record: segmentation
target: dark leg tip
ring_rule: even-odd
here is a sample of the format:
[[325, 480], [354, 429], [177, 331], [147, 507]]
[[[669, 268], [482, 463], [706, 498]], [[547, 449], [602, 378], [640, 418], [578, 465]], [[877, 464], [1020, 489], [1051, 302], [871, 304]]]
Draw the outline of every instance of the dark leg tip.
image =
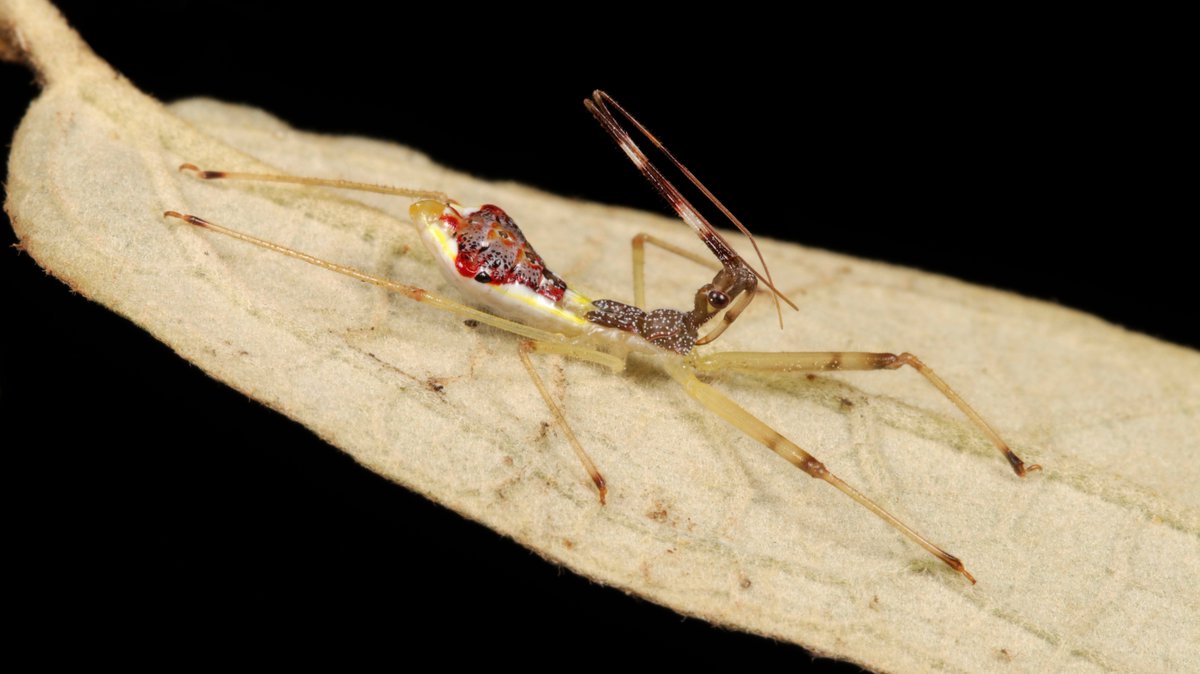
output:
[[597, 475], [594, 480], [598, 489], [600, 502], [601, 506], [606, 505], [607, 488], [605, 480], [602, 476]]
[[972, 574], [965, 569], [965, 567], [957, 557], [948, 553], [944, 553], [945, 556], [941, 558], [946, 564], [969, 580], [973, 585], [976, 584], [976, 580]]
[[196, 216], [188, 214], [182, 214], [172, 210], [168, 210], [163, 213], [163, 217], [171, 217], [179, 219], [189, 224], [196, 226], [205, 228], [209, 227], [210, 223]]
[[185, 171], [193, 173], [197, 178], [205, 180], [218, 179], [226, 176], [226, 172], [220, 171], [203, 170], [191, 163], [184, 163], [180, 165], [178, 170], [182, 172]]
[[1005, 450], [1005, 455], [1016, 474], [1021, 477], [1025, 477], [1030, 472], [1043, 470], [1039, 463], [1026, 466], [1024, 462], [1006, 447]]

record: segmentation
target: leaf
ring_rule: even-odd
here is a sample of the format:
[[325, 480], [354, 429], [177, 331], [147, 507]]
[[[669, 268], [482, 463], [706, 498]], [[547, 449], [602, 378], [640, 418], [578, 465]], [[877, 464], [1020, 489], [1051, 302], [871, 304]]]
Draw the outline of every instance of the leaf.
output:
[[[727, 350], [873, 349], [911, 343], [1030, 459], [1046, 465], [1046, 474], [1016, 480], [988, 444], [912, 373], [827, 376], [816, 380], [729, 378], [718, 383], [735, 398], [966, 561], [981, 583], [970, 588], [880, 522], [693, 405], [671, 381], [647, 366], [616, 376], [586, 364], [548, 359], [540, 362], [577, 432], [611, 481], [610, 505], [602, 507], [561, 437], [542, 430], [550, 418], [515, 359], [515, 339], [303, 265], [161, 220], [163, 209], [186, 210], [317, 255], [446, 292], [405, 220], [405, 202], [276, 187], [197, 183], [173, 170], [183, 161], [230, 169], [268, 169], [442, 188], [466, 203], [497, 202], [513, 213], [554, 269], [593, 296], [625, 297], [627, 273], [610, 271], [638, 230], [689, 244], [687, 231], [662, 218], [559, 199], [520, 186], [475, 182], [394, 144], [297, 133], [263, 112], [209, 101], [190, 101], [165, 110], [99, 62], [43, 2], [9, 2], [0, 15], [8, 36], [4, 53], [23, 53], [47, 84], [13, 140], [6, 208], [28, 254], [78, 292], [129, 318], [206, 372], [304, 424], [369, 467], [583, 574], [710, 621], [773, 636], [880, 670], [1046, 668], [1160, 671], [1196, 669], [1200, 554], [1196, 447], [1200, 362], [1195, 353], [1120, 330], [1078, 313], [938, 277], [764, 241], [785, 292], [803, 291], [803, 334], [775, 331], [768, 303], [757, 302], [719, 346]], [[685, 298], [697, 275], [688, 263], [662, 262], [662, 295]]]

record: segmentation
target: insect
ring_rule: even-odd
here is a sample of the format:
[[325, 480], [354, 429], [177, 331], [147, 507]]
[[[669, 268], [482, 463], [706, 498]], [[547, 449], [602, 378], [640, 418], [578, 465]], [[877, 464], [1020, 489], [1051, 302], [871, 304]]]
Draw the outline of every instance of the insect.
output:
[[707, 259], [649, 235], [634, 238], [634, 303], [583, 296], [556, 274], [504, 209], [491, 204], [467, 208], [443, 193], [326, 179], [202, 169], [187, 162], [179, 168], [200, 179], [278, 182], [378, 192], [416, 199], [409, 214], [446, 279], [473, 304], [488, 308], [484, 311], [415, 286], [382, 278], [210, 222], [198, 216], [168, 210], [163, 215], [365, 282], [520, 337], [516, 354], [593, 484], [601, 505], [605, 504], [608, 483], [533, 365], [532, 354], [556, 354], [621, 371], [632, 354], [649, 360], [678, 383], [693, 400], [811, 476], [832, 486], [908, 537], [913, 542], [974, 583], [963, 563], [837, 476], [817, 458], [699, 377], [718, 372], [810, 373], [815, 372], [914, 369], [954, 405], [993, 443], [1019, 477], [1041, 467], [1024, 463], [982, 417], [921, 360], [910, 353], [847, 352], [739, 353], [705, 353], [695, 350], [718, 339], [753, 301], [760, 285], [772, 294], [778, 311], [781, 302], [796, 307], [776, 288], [764, 260], [761, 272], [749, 264], [648, 158], [622, 123], [622, 119], [657, 149], [758, 248], [748, 230], [662, 143], [606, 93], [597, 90], [585, 105], [638, 169], [698, 237], [719, 267], [710, 281], [696, 289], [692, 306], [682, 309], [649, 309], [646, 304], [644, 247], [648, 244], [704, 264]]

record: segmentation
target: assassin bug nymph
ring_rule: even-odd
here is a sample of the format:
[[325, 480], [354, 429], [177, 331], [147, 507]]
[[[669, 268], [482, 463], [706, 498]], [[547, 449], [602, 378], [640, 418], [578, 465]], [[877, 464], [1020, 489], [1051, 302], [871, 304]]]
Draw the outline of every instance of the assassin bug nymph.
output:
[[693, 348], [713, 342], [733, 323], [753, 299], [761, 282], [772, 293], [778, 310], [780, 300], [796, 308], [773, 284], [764, 261], [762, 273], [750, 266], [648, 159], [613, 113], [613, 109], [647, 139], [757, 247], [748, 230], [663, 144], [607, 94], [599, 90], [583, 103], [684, 222], [693, 229], [721, 267], [712, 279], [696, 291], [693, 305], [689, 310], [645, 309], [644, 248], [647, 243], [710, 266], [712, 261], [645, 234], [634, 238], [634, 304], [584, 297], [551, 271], [514, 222], [500, 207], [489, 205], [467, 209], [443, 193], [342, 181], [279, 175], [203, 170], [189, 163], [179, 167], [197, 178], [278, 182], [370, 191], [415, 198], [409, 214], [447, 280], [472, 302], [490, 309], [489, 313], [413, 286], [381, 278], [212, 223], [195, 216], [167, 210], [164, 215], [333, 271], [522, 337], [517, 350], [520, 360], [597, 489], [601, 505], [606, 501], [607, 484], [531, 363], [530, 353], [554, 353], [622, 370], [629, 353], [647, 354], [696, 401], [813, 477], [831, 484], [974, 583], [974, 579], [958, 558], [941, 549], [829, 471], [824, 464], [696, 375], [724, 371], [755, 372], [800, 372], [915, 369], [968, 417], [993, 443], [1020, 477], [1041, 467], [1024, 463], [974, 409], [918, 358], [908, 353], [829, 352], [725, 353], [698, 355]]

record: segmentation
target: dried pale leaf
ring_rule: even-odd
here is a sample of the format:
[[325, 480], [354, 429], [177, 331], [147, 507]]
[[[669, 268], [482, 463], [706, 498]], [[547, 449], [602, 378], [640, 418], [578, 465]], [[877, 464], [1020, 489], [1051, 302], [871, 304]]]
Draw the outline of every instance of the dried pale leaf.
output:
[[[768, 305], [760, 301], [721, 342], [730, 350], [881, 349], [913, 344], [1030, 458], [1047, 466], [1045, 474], [1017, 480], [990, 446], [912, 373], [824, 377], [815, 380], [729, 378], [721, 383], [734, 397], [969, 562], [980, 583], [972, 588], [866, 512], [699, 409], [663, 375], [641, 366], [619, 377], [585, 364], [553, 360], [543, 364], [574, 426], [611, 481], [610, 504], [603, 508], [570, 451], [558, 437], [539, 438], [541, 422], [551, 419], [517, 363], [513, 338], [301, 264], [161, 220], [163, 209], [188, 210], [296, 248], [439, 291], [443, 284], [404, 219], [404, 202], [267, 186], [199, 183], [174, 171], [182, 161], [233, 169], [274, 169], [443, 189], [465, 202], [498, 202], [515, 215], [559, 273], [594, 295], [624, 297], [624, 275], [607, 272], [639, 230], [686, 243], [689, 236], [676, 222], [557, 198], [519, 186], [482, 183], [439, 167], [417, 153], [387, 143], [301, 134], [260, 111], [208, 101], [188, 101], [167, 109], [141, 94], [96, 59], [45, 2], [11, 2], [0, 11], [9, 54], [24, 53], [48, 85], [21, 125], [12, 150], [6, 208], [28, 253], [73, 288], [129, 318], [215, 377], [305, 424], [365, 465], [509, 536], [582, 574], [714, 622], [785, 639], [877, 669], [1196, 671], [1199, 667], [1200, 465], [1200, 356], [1074, 312], [930, 275], [764, 241], [783, 290], [803, 290], [804, 324], [780, 334]], [[668, 260], [666, 297], [686, 297], [694, 269]], [[1130, 461], [1134, 453], [1152, 453], [1156, 461]]]

